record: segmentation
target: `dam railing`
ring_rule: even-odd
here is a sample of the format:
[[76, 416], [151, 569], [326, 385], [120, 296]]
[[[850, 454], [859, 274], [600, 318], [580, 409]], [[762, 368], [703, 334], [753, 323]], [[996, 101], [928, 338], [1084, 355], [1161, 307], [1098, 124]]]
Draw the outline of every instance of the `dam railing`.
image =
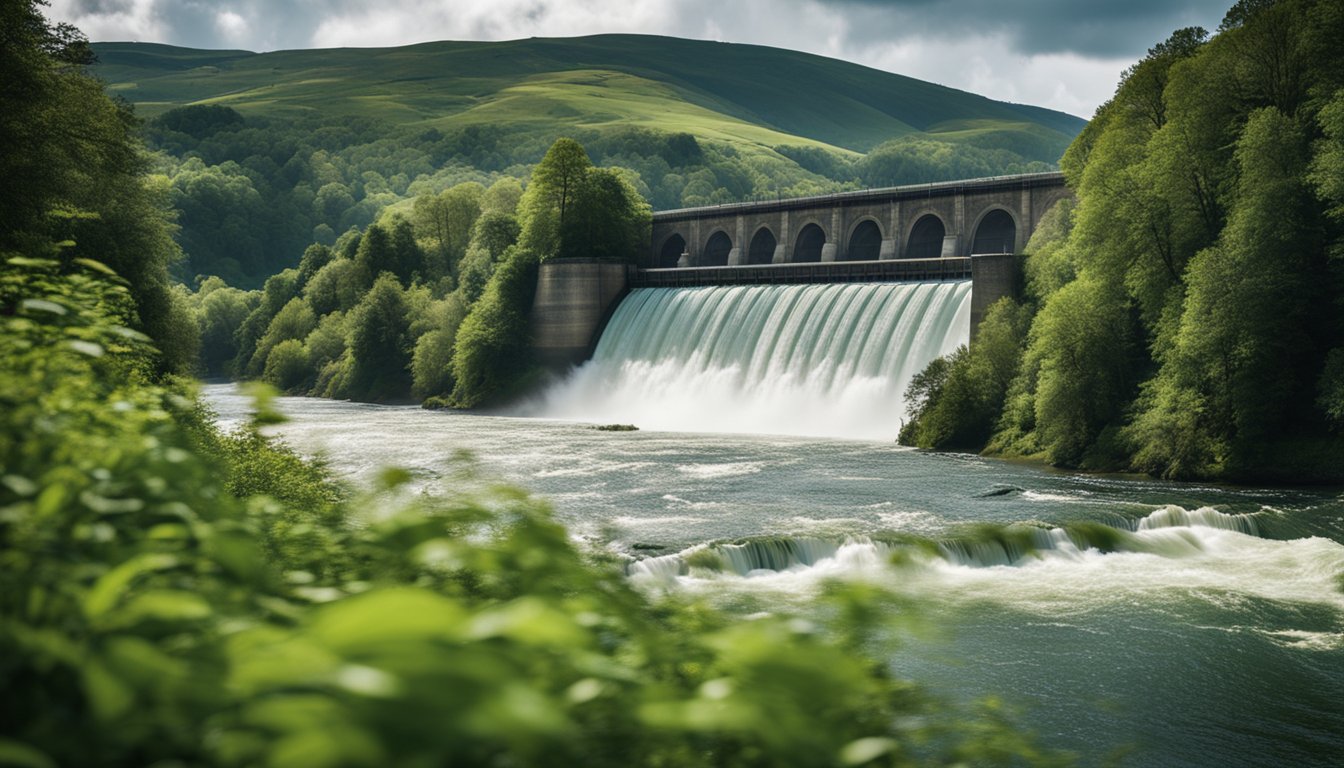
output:
[[952, 257], [948, 258], [775, 264], [708, 267], [687, 267], [631, 270], [629, 287], [678, 287], [741, 284], [790, 284], [813, 283], [943, 281], [971, 279], [971, 257]]

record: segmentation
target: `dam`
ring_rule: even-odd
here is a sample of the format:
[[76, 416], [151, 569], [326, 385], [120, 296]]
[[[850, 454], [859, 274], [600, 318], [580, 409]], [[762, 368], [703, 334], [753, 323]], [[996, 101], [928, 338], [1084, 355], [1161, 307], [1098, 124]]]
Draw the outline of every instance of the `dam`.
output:
[[1034, 174], [655, 213], [649, 250], [629, 265], [588, 259], [549, 260], [540, 265], [532, 315], [533, 350], [540, 361], [566, 377], [536, 404], [536, 414], [585, 421], [634, 423], [654, 429], [893, 439], [906, 412], [904, 394], [911, 380], [933, 360], [969, 343], [990, 304], [1020, 291], [1020, 253], [1048, 207], [1069, 194], [1060, 174]]
[[654, 213], [649, 249], [627, 264], [578, 259], [554, 260], [541, 264], [532, 314], [533, 349], [540, 361], [557, 371], [590, 359], [616, 306], [632, 289], [748, 285], [971, 281], [969, 340], [991, 304], [1020, 290], [1020, 257], [1044, 214], [1059, 201], [1071, 196], [1061, 173], [1044, 173], [868, 190], [802, 198], [741, 203]]

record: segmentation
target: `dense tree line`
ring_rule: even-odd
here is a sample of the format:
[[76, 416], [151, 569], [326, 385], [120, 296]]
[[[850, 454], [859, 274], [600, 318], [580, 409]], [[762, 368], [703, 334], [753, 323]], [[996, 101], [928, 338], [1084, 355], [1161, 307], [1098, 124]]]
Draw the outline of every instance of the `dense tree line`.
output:
[[243, 291], [214, 276], [203, 281], [190, 299], [203, 341], [201, 363], [206, 375], [261, 379], [285, 391], [372, 401], [416, 399], [436, 405], [479, 406], [518, 394], [536, 375], [529, 354], [529, 320], [538, 264], [545, 259], [576, 257], [628, 261], [647, 243], [650, 209], [622, 171], [595, 167], [582, 146], [572, 139], [558, 140], [532, 172], [526, 192], [513, 177], [503, 177], [487, 188], [473, 181], [415, 198], [406, 215], [389, 212], [361, 231], [352, 229], [331, 245], [311, 243], [296, 266], [269, 278], [259, 291]]
[[1078, 200], [1053, 211], [1029, 245], [1025, 306], [996, 306], [977, 345], [927, 370], [911, 391], [916, 417], [902, 434], [907, 443], [1041, 456], [1061, 465], [1135, 469], [1173, 477], [1340, 479], [1344, 440], [1344, 74], [1344, 9], [1337, 3], [1309, 0], [1241, 0], [1210, 39], [1202, 29], [1181, 29], [1127, 71], [1115, 94], [1067, 151], [1061, 163]]
[[[179, 242], [189, 258], [176, 272], [183, 281], [213, 274], [242, 289], [257, 287], [270, 275], [295, 264], [295, 257], [311, 241], [330, 246], [347, 230], [367, 228], [388, 209], [403, 211], [408, 201], [438, 195], [467, 181], [489, 186], [505, 177], [523, 181], [556, 137], [476, 125], [460, 129], [412, 131], [367, 118], [249, 118], [220, 105], [190, 105], [172, 110], [147, 122], [144, 130], [179, 215]], [[784, 145], [750, 157], [725, 144], [701, 141], [689, 134], [630, 128], [574, 135], [600, 166], [625, 168], [625, 179], [658, 210], [714, 204], [764, 197], [808, 195], [859, 187], [916, 183], [1051, 169], [1038, 159], [1043, 149], [1028, 142], [1005, 150], [1003, 135], [953, 141], [909, 137], [888, 142], [861, 156], [814, 147]]]

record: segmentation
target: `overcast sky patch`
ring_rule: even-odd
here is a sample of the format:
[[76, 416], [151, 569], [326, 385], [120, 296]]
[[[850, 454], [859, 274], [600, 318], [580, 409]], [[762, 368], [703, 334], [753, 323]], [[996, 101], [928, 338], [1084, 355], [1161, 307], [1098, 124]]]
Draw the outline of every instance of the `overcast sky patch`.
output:
[[502, 40], [538, 36], [559, 37], [619, 32], [654, 34], [776, 46], [840, 58], [1000, 99], [1043, 106], [1087, 117], [1112, 94], [1121, 71], [1176, 29], [1187, 26], [1217, 27], [1230, 0], [1020, 0], [1011, 4], [996, 0], [606, 0], [384, 0], [375, 4], [358, 0], [51, 0], [50, 17], [76, 24], [94, 41], [135, 40], [205, 48], [239, 48], [258, 51], [337, 46], [390, 46], [437, 40]]

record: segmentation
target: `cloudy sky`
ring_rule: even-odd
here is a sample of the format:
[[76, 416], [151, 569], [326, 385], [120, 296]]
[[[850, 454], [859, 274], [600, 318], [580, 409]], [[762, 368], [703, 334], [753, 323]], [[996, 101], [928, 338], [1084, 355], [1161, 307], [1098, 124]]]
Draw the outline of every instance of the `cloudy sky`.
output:
[[775, 46], [832, 56], [1009, 101], [1040, 105], [1087, 117], [1111, 94], [1122, 70], [1176, 28], [1196, 25], [1215, 30], [1230, 0], [379, 0], [50, 0], [49, 17], [74, 23], [94, 41], [137, 40], [210, 48], [239, 48], [256, 51], [337, 46], [388, 46], [435, 40], [502, 40], [536, 36], [560, 37], [615, 32], [644, 33]]

